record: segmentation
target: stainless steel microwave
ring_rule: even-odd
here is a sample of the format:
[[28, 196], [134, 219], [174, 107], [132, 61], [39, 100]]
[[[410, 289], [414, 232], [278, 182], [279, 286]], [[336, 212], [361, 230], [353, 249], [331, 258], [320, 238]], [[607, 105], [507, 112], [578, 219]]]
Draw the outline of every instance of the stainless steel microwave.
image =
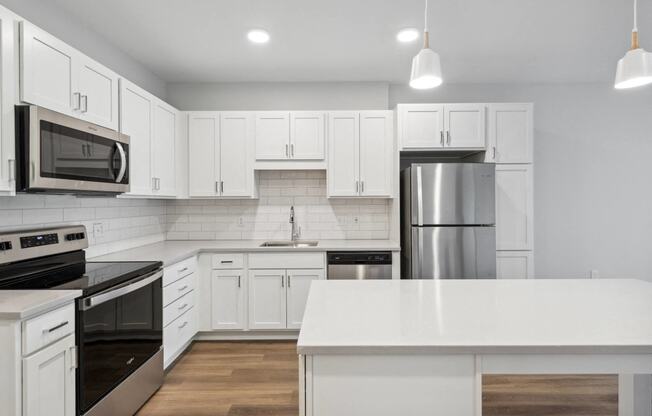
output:
[[17, 190], [21, 192], [39, 192], [85, 194], [117, 194], [129, 191], [129, 137], [118, 132], [37, 106], [28, 106], [22, 105], [15, 108], [16, 126], [16, 166]]

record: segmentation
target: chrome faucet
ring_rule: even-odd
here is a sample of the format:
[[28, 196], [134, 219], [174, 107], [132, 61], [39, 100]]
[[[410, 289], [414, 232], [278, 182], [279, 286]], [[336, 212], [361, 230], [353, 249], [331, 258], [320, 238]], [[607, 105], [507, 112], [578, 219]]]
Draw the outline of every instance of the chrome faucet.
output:
[[300, 235], [300, 231], [296, 224], [294, 207], [292, 206], [291, 205], [289, 222], [291, 225], [291, 241], [294, 242], [299, 239]]

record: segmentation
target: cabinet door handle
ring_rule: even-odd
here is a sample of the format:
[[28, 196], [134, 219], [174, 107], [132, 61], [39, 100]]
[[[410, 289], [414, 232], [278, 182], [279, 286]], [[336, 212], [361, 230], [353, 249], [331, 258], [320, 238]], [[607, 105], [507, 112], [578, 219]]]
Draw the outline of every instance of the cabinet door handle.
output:
[[359, 181], [355, 181], [355, 190], [356, 194], [359, 193]]
[[155, 192], [156, 188], [156, 178], [154, 177], [152, 177], [152, 188]]
[[239, 274], [238, 279], [238, 288], [241, 288], [241, 277]]
[[288, 279], [287, 283], [287, 287], [290, 288], [291, 286], [291, 275], [288, 275], [287, 278]]
[[284, 277], [285, 276], [281, 275], [281, 287], [284, 287]]
[[450, 131], [447, 131], [447, 145], [449, 145], [450, 147], [451, 139]]
[[82, 112], [85, 113], [88, 111], [88, 96], [86, 95], [82, 95], [81, 97], [84, 103]]
[[295, 155], [294, 148], [294, 144], [291, 144], [290, 147], [290, 154], [293, 159], [294, 157], [294, 153]]
[[496, 146], [493, 146], [493, 159], [495, 162], [496, 158]]
[[289, 157], [289, 146], [287, 143], [285, 146], [285, 151], [286, 157], [290, 158]]
[[440, 142], [441, 146], [444, 146], [444, 132], [442, 129], [440, 132]]
[[16, 177], [15, 172], [15, 159], [9, 159], [8, 162], [9, 176], [9, 181], [15, 181]]
[[72, 109], [75, 111], [79, 111], [81, 106], [81, 95], [79, 92], [75, 92], [74, 94], [73, 92], [73, 100], [75, 104], [74, 108]]
[[77, 348], [76, 346], [72, 346], [69, 350], [71, 357], [71, 369], [75, 369], [78, 368], [78, 359]]
[[218, 194], [219, 194], [219, 183], [221, 182], [217, 181], [215, 183], [215, 193]]
[[361, 183], [361, 189], [360, 193], [364, 193], [364, 181], [359, 182]]
[[44, 333], [51, 333], [59, 329], [64, 327], [69, 324], [69, 321], [65, 321], [61, 323], [50, 328], [46, 329], [43, 330]]
[[224, 183], [222, 180], [220, 183], [220, 193], [223, 194], [224, 192]]

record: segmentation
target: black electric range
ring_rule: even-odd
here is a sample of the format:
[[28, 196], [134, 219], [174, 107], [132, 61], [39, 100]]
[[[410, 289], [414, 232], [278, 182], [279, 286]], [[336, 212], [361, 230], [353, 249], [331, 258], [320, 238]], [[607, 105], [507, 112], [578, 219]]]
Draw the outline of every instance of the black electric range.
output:
[[81, 289], [82, 294], [76, 301], [75, 334], [78, 357], [76, 375], [77, 415], [99, 415], [119, 413], [132, 414], [160, 387], [163, 378], [162, 323], [162, 263], [157, 261], [139, 262], [86, 262], [84, 249], [89, 246], [84, 226], [71, 226], [0, 234], [0, 290], [24, 289], [37, 290]]

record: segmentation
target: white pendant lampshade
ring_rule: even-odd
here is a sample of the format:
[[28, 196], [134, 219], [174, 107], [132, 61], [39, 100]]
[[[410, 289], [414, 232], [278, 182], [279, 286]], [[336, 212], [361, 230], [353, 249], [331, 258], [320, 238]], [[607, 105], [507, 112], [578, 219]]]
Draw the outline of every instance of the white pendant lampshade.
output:
[[638, 87], [652, 83], [652, 54], [639, 47], [637, 20], [637, 1], [634, 0], [634, 28], [632, 32], [632, 38], [631, 49], [627, 52], [623, 58], [618, 61], [615, 83], [615, 89], [626, 89]]
[[413, 88], [418, 89], [430, 89], [441, 85], [443, 81], [441, 71], [440, 56], [429, 47], [429, 37], [427, 21], [428, 7], [428, 0], [425, 0], [425, 7], [424, 48], [412, 59], [412, 65], [410, 81], [409, 85]]

